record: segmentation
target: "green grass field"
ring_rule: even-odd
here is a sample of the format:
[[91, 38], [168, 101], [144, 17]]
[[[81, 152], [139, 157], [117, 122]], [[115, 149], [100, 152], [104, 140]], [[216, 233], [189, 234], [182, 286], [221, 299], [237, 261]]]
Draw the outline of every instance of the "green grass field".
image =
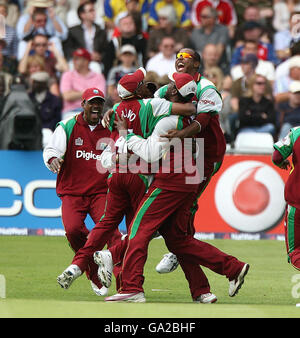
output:
[[[269, 240], [252, 241], [214, 240], [208, 242], [250, 264], [250, 269], [243, 286], [238, 295], [232, 298], [228, 296], [228, 282], [226, 278], [205, 269], [211, 285], [211, 289], [218, 297], [218, 303], [206, 305], [192, 303], [187, 283], [180, 268], [171, 274], [160, 275], [155, 272], [155, 265], [167, 251], [162, 239], [151, 240], [148, 259], [145, 269], [145, 291], [147, 302], [142, 304], [105, 303], [103, 297], [98, 297], [93, 293], [85, 276], [78, 278], [68, 290], [62, 290], [56, 281], [56, 277], [70, 264], [73, 254], [67, 243], [66, 239], [62, 237], [14, 236], [0, 236], [0, 274], [5, 276], [6, 284], [6, 298], [0, 298], [0, 318], [57, 318], [82, 317], [113, 318], [265, 318], [289, 318], [300, 317], [300, 308], [294, 306], [300, 299], [292, 297], [292, 291], [300, 296], [300, 274], [286, 262], [285, 242]], [[115, 287], [111, 287], [110, 294], [115, 294]], [[294, 275], [295, 281], [291, 281]]]

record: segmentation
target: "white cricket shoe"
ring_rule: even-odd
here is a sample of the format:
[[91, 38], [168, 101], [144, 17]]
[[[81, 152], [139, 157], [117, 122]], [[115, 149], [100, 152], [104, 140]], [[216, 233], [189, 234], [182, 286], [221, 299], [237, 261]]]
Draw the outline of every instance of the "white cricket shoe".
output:
[[229, 281], [229, 295], [230, 297], [234, 297], [236, 295], [243, 284], [244, 282], [244, 278], [248, 272], [250, 266], [248, 265], [250, 264], [245, 263], [240, 273], [237, 278], [231, 281]]
[[110, 302], [116, 301], [117, 302], [131, 302], [142, 303], [146, 302], [146, 299], [143, 292], [136, 292], [134, 293], [122, 294], [118, 293], [112, 296], [108, 297], [105, 298], [105, 301]]
[[107, 296], [109, 291], [109, 289], [104, 286], [100, 289], [99, 290], [98, 286], [91, 281], [90, 281], [92, 289], [97, 296]]
[[164, 273], [168, 273], [172, 272], [178, 267], [179, 263], [176, 256], [172, 253], [169, 253], [164, 255], [161, 261], [157, 264], [156, 269], [157, 272], [162, 274]]
[[205, 304], [214, 303], [217, 301], [217, 297], [214, 294], [210, 293], [205, 293], [207, 294], [202, 294], [198, 297], [197, 298], [197, 299], [193, 301], [196, 303], [201, 303]]
[[82, 272], [78, 266], [73, 264], [68, 267], [68, 268], [64, 270], [62, 274], [57, 277], [57, 281], [60, 286], [65, 289], [68, 289], [74, 280], [79, 277], [82, 273]]
[[96, 251], [93, 256], [94, 256], [94, 262], [99, 266], [98, 271], [98, 277], [102, 284], [107, 288], [111, 287], [113, 269], [113, 265], [112, 256], [109, 250], [104, 250], [102, 251]]

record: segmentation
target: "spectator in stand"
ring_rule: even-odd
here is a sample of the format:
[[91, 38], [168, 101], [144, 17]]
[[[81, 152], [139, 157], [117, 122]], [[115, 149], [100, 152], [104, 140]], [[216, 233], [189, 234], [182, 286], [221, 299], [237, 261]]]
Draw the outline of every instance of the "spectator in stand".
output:
[[5, 21], [8, 26], [15, 28], [20, 15], [20, 6], [19, 1], [3, 0], [1, 0], [1, 4], [5, 6], [7, 15], [5, 17]]
[[158, 47], [161, 40], [164, 36], [172, 36], [175, 40], [175, 51], [179, 51], [181, 49], [185, 47], [187, 48], [191, 47], [191, 42], [189, 36], [184, 28], [176, 26], [177, 22], [176, 11], [172, 5], [167, 5], [158, 10], [158, 23], [156, 27], [150, 29], [147, 45], [147, 55], [149, 58], [153, 56], [158, 53]]
[[241, 21], [239, 21], [238, 25], [236, 28], [235, 34], [233, 38], [233, 46], [236, 47], [243, 45], [244, 39], [244, 28], [246, 23], [251, 22], [256, 22], [260, 24], [264, 29], [264, 32], [262, 33], [261, 40], [266, 42], [269, 38], [265, 36], [268, 32], [266, 26], [264, 25], [264, 21], [260, 16], [260, 11], [258, 6], [250, 5], [249, 7], [245, 8], [245, 10], [243, 14], [243, 17]]
[[78, 16], [80, 19], [81, 23], [73, 27], [69, 28], [69, 32], [68, 37], [63, 43], [64, 54], [67, 60], [70, 61], [73, 53], [76, 49], [80, 48], [84, 48], [90, 52], [92, 61], [98, 63], [102, 62], [104, 53], [107, 47], [108, 42], [107, 40], [106, 31], [101, 28], [100, 26], [95, 23], [95, 19], [96, 15], [95, 8], [93, 2], [88, 1], [79, 5], [78, 10]]
[[91, 56], [89, 52], [82, 48], [80, 48], [73, 52], [73, 61], [74, 69], [67, 71], [63, 73], [60, 82], [60, 91], [63, 99], [63, 103], [62, 120], [81, 111], [82, 94], [86, 88], [92, 87], [96, 87], [100, 89], [104, 94], [106, 90], [106, 80], [102, 74], [96, 73], [90, 70], [89, 65], [91, 61]]
[[[45, 58], [41, 57], [40, 55], [34, 54], [35, 55], [30, 55], [27, 60], [27, 67], [24, 73], [19, 73], [24, 76], [24, 80], [27, 86], [28, 88], [30, 84], [31, 75], [36, 72], [42, 72], [46, 71], [46, 65]], [[49, 84], [49, 89], [52, 94], [58, 96], [60, 96], [59, 86], [58, 82], [56, 78], [50, 77]]]
[[114, 67], [109, 71], [107, 81], [107, 89], [108, 99], [106, 100], [110, 106], [120, 101], [121, 100], [118, 94], [117, 89], [117, 85], [119, 81], [123, 76], [127, 74], [134, 73], [137, 69], [137, 63], [136, 56], [137, 54], [134, 46], [130, 45], [123, 45], [120, 50], [119, 55], [120, 65]]
[[190, 17], [190, 6], [188, 1], [186, 0], [152, 0], [151, 5], [150, 3], [149, 14], [148, 25], [151, 27], [157, 27], [159, 24], [159, 18], [158, 13], [161, 8], [171, 5], [176, 10], [176, 14], [177, 20], [176, 26], [188, 29], [192, 27], [192, 23]]
[[207, 6], [202, 9], [201, 14], [201, 28], [194, 28], [191, 35], [191, 42], [197, 52], [201, 54], [204, 48], [208, 44], [212, 44], [216, 45], [218, 53], [218, 62], [220, 62], [222, 57], [223, 57], [226, 49], [226, 46], [230, 44], [230, 41], [228, 29], [226, 26], [218, 23], [218, 13], [213, 7]]
[[283, 61], [287, 59], [291, 56], [290, 51], [290, 46], [292, 42], [296, 42], [299, 41], [300, 35], [299, 37], [300, 16], [300, 12], [294, 12], [290, 14], [289, 28], [279, 31], [274, 34], [274, 48], [276, 52], [277, 56], [280, 60], [281, 61]]
[[[5, 97], [10, 91], [10, 87], [12, 83], [13, 79], [13, 75], [11, 73], [7, 72], [5, 68], [2, 66], [5, 64], [3, 64], [5, 56], [4, 57], [0, 51], [0, 73], [2, 84], [1, 82], [2, 86], [1, 89]], [[0, 110], [0, 116], [2, 112]]]
[[290, 128], [295, 127], [300, 125], [300, 81], [292, 81], [289, 87], [289, 91], [288, 100], [277, 105], [276, 109], [277, 117], [279, 125], [280, 132], [279, 133], [279, 139], [283, 138], [289, 133]]
[[172, 71], [172, 73], [176, 71], [175, 68], [176, 53], [175, 52], [175, 39], [171, 36], [164, 36], [159, 44], [159, 53], [155, 55], [149, 59], [146, 65], [146, 71], [154, 71], [161, 77], [168, 74]]
[[[257, 66], [255, 70], [256, 73], [263, 75], [273, 84], [273, 83], [275, 79], [275, 69], [274, 64], [270, 61], [263, 60], [258, 57], [259, 51], [259, 45], [256, 41], [248, 40], [250, 41], [245, 41], [242, 52], [243, 57], [249, 54], [253, 54], [257, 56], [258, 62]], [[239, 60], [239, 64], [236, 65], [231, 68], [230, 73], [233, 80], [233, 81], [243, 76], [243, 73], [242, 68], [240, 63], [242, 59], [242, 56]]]
[[[52, 131], [47, 134], [45, 133], [44, 135], [50, 135], [55, 130], [57, 123], [61, 120], [62, 102], [61, 98], [55, 95], [51, 94], [49, 88], [49, 84], [50, 78], [48, 72], [36, 72], [31, 75], [30, 81], [31, 79], [30, 87], [29, 96], [34, 104], [37, 113], [40, 118], [41, 122], [42, 130], [45, 129]], [[44, 146], [48, 141], [45, 139]]]
[[[4, 35], [3, 39], [5, 42], [5, 46], [2, 51], [2, 54], [8, 57], [13, 59], [17, 59], [18, 40], [15, 28], [5, 23], [5, 37]], [[5, 22], [8, 14], [8, 4], [4, 1], [0, 1], [0, 15], [1, 15], [5, 18]]]
[[263, 60], [272, 62], [276, 67], [278, 60], [272, 43], [266, 43], [261, 40], [264, 31], [263, 27], [260, 23], [253, 21], [249, 21], [244, 24], [243, 29], [243, 38], [244, 44], [238, 47], [234, 48], [231, 63], [231, 67], [232, 67], [240, 63], [241, 58], [244, 54], [245, 42], [250, 41], [256, 42], [257, 46], [257, 58]]
[[[109, 35], [109, 32], [113, 32], [113, 30], [119, 25], [116, 25], [116, 20], [119, 15], [124, 12], [128, 12], [135, 11], [135, 7], [134, 9], [131, 8], [135, 6], [129, 3], [132, 1], [124, 0], [123, 1], [117, 0], [104, 0], [104, 17], [106, 28]], [[139, 10], [142, 17], [144, 17], [147, 15], [148, 11], [149, 4], [149, 0], [138, 0], [139, 4]]]
[[266, 97], [267, 80], [263, 75], [255, 74], [251, 80], [249, 85], [250, 91], [249, 97], [244, 97], [240, 98], [239, 103], [239, 129], [238, 133], [249, 132], [253, 132], [270, 133], [275, 139], [276, 135], [276, 117], [274, 108], [273, 101], [267, 98]]
[[265, 23], [270, 20], [272, 21], [273, 17], [273, 1], [267, 0], [234, 0], [234, 7], [235, 7], [238, 19], [238, 22], [242, 22], [243, 18], [243, 14], [245, 11], [245, 9], [251, 6], [254, 6], [258, 8], [260, 17]]
[[217, 17], [219, 23], [224, 25], [228, 27], [230, 37], [232, 38], [234, 34], [235, 28], [237, 24], [237, 18], [236, 14], [235, 9], [231, 1], [223, 0], [194, 0], [192, 6], [191, 13], [191, 17], [194, 27], [198, 27], [203, 25], [203, 18], [201, 17], [202, 11], [205, 7], [209, 6], [215, 8], [218, 15]]
[[[147, 39], [148, 37], [148, 17], [147, 19], [148, 11], [148, 2], [147, 0], [141, 3], [137, 0], [125, 0], [126, 6], [126, 10], [118, 14], [115, 19], [115, 23], [119, 21], [119, 18], [123, 16], [125, 12], [126, 13], [130, 13], [134, 19], [137, 31], [139, 34], [143, 34]], [[112, 36], [120, 36], [120, 33], [117, 26], [115, 26], [113, 31]]]
[[62, 43], [67, 37], [68, 33], [68, 29], [64, 24], [55, 14], [55, 10], [53, 6], [53, 1], [41, 0], [32, 0], [28, 2], [28, 6], [25, 12], [20, 17], [18, 21], [16, 26], [17, 34], [19, 40], [18, 51], [18, 59], [20, 60], [23, 56], [25, 52], [26, 46], [27, 41], [31, 40], [37, 34], [42, 34], [48, 36], [50, 41], [54, 42], [59, 52], [63, 55]]
[[131, 13], [124, 13], [123, 17], [119, 18], [118, 27], [121, 35], [118, 37], [113, 37], [109, 43], [105, 55], [103, 62], [104, 66], [104, 73], [105, 77], [107, 77], [109, 70], [118, 63], [117, 57], [119, 50], [123, 45], [128, 44], [132, 45], [135, 47], [137, 54], [137, 61], [139, 66], [145, 65], [146, 60], [146, 56], [147, 40], [142, 34], [138, 34], [136, 29], [135, 22]]
[[232, 84], [232, 81], [230, 77], [224, 77], [222, 70], [218, 67], [212, 67], [208, 68], [204, 71], [203, 75], [209, 80], [213, 82], [222, 97], [223, 105], [219, 117], [221, 127], [224, 133], [225, 138], [227, 143], [231, 143], [233, 140], [231, 134], [230, 119], [229, 117], [232, 112], [232, 109], [230, 104], [231, 96], [230, 92]]
[[292, 81], [300, 81], [300, 56], [298, 55], [292, 57], [288, 60], [289, 64], [289, 74], [284, 76], [282, 76], [275, 81], [274, 86], [274, 96], [276, 103], [279, 103], [288, 100], [290, 95], [289, 92], [289, 87]]
[[[44, 35], [38, 34], [34, 36], [33, 40], [28, 41], [25, 52], [23, 58], [19, 62], [18, 69], [19, 73], [24, 74], [28, 73], [28, 58], [33, 55], [37, 55], [44, 59], [45, 69], [49, 74], [52, 80], [51, 81], [58, 84], [60, 76], [60, 74], [68, 70], [68, 65], [66, 60], [56, 48], [53, 42], [49, 42], [48, 37]], [[59, 96], [59, 91], [53, 93]], [[51, 88], [54, 89], [54, 87]]]
[[225, 75], [229, 75], [230, 70], [229, 69], [228, 65], [225, 64], [220, 62], [219, 57], [217, 46], [214, 44], [208, 43], [210, 44], [205, 45], [205, 46], [202, 52], [202, 60], [201, 65], [199, 70], [202, 75], [206, 70], [207, 70], [213, 67], [219, 67], [223, 73]]
[[292, 41], [290, 47], [290, 53], [291, 57], [282, 62], [276, 67], [275, 72], [275, 80], [276, 80], [282, 77], [290, 75], [289, 74], [289, 60], [294, 56], [300, 56], [300, 41], [296, 42]]

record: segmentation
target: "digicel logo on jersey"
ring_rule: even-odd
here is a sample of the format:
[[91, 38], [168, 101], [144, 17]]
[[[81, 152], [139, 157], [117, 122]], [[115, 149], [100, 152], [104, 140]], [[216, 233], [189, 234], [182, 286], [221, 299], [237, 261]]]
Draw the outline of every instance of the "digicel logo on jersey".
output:
[[93, 153], [93, 151], [87, 152], [83, 150], [77, 150], [76, 153], [76, 158], [82, 158], [88, 161], [89, 160], [91, 159], [96, 160], [100, 160], [100, 155]]

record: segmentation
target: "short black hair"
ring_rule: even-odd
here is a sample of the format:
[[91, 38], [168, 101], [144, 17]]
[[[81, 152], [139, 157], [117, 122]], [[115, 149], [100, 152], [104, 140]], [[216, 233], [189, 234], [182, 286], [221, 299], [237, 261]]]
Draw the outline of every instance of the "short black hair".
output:
[[92, 4], [93, 6], [94, 2], [93, 2], [89, 0], [90, 1], [86, 1], [79, 5], [77, 9], [77, 14], [80, 20], [81, 20], [81, 14], [85, 12], [85, 6], [88, 4]]

